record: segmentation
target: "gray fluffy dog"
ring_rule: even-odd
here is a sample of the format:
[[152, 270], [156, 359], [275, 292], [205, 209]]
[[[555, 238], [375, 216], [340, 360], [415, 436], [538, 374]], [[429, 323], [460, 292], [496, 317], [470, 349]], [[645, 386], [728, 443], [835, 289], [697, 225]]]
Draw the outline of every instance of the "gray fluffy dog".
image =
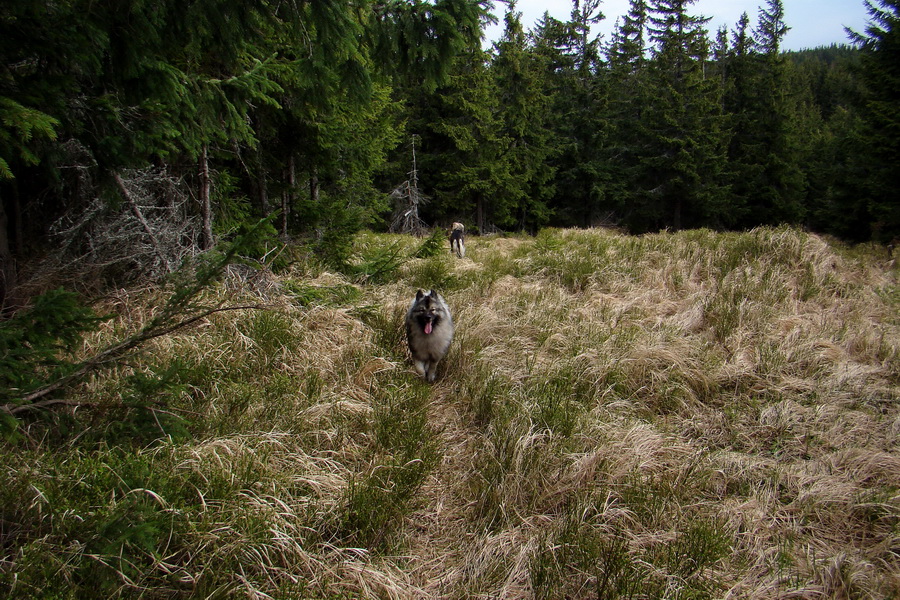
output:
[[415, 298], [412, 302], [406, 316], [406, 330], [409, 349], [417, 372], [429, 382], [433, 382], [436, 378], [437, 364], [446, 355], [454, 334], [454, 327], [449, 308], [441, 296], [434, 290], [427, 292], [418, 290]]

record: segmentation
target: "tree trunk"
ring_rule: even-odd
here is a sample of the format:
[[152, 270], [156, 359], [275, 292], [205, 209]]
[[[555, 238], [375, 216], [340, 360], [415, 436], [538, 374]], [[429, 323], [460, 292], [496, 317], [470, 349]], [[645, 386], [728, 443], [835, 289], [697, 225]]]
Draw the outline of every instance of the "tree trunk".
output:
[[680, 231], [682, 228], [682, 206], [683, 202], [681, 198], [677, 198], [675, 201], [673, 215], [673, 229], [676, 231]]
[[12, 299], [12, 291], [15, 287], [16, 283], [16, 272], [14, 259], [10, 250], [8, 225], [9, 225], [3, 200], [0, 197], [0, 309], [4, 309], [12, 307], [15, 303]]
[[[318, 210], [320, 198], [320, 190], [319, 181], [317, 175], [317, 168], [313, 165], [310, 172], [309, 183], [310, 201], [314, 211]], [[318, 231], [317, 236], [321, 237], [321, 231]]]
[[280, 232], [282, 237], [286, 237], [288, 233], [288, 220], [291, 207], [294, 201], [294, 193], [296, 185], [296, 171], [294, 154], [289, 154], [288, 163], [286, 171], [286, 178], [287, 188], [283, 191], [282, 196], [281, 217]]
[[483, 197], [479, 194], [476, 199], [476, 223], [479, 235], [483, 235], [485, 229], [484, 208], [484, 204]]
[[212, 220], [211, 211], [211, 190], [208, 160], [208, 149], [206, 145], [203, 145], [199, 159], [199, 196], [201, 219], [201, 235], [200, 242], [201, 250], [210, 250], [213, 246]]
[[262, 158], [261, 152], [257, 149], [255, 153], [256, 165], [258, 175], [256, 183], [259, 204], [263, 215], [268, 217], [271, 211], [269, 201], [266, 177], [266, 170]]
[[317, 170], [314, 165], [311, 169], [309, 182], [310, 192], [310, 199], [313, 207], [317, 207], [319, 203], [319, 181], [317, 175]]
[[12, 190], [13, 211], [12, 216], [14, 224], [12, 231], [14, 242], [14, 247], [13, 251], [15, 256], [24, 256], [24, 242], [25, 236], [24, 231], [22, 205], [18, 186], [13, 181]]

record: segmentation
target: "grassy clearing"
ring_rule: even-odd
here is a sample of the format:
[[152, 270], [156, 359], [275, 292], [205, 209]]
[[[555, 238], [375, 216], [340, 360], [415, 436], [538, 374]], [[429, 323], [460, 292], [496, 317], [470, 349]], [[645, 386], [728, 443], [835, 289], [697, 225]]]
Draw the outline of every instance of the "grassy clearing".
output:
[[[358, 275], [345, 278], [302, 263], [260, 287], [229, 278], [213, 294], [272, 305], [270, 310], [215, 314], [197, 327], [156, 341], [141, 360], [84, 384], [77, 397], [94, 404], [28, 422], [24, 439], [2, 446], [0, 597], [17, 598], [692, 598], [884, 598], [900, 596], [900, 291], [897, 268], [874, 249], [850, 248], [790, 229], [762, 229], [740, 234], [694, 231], [633, 237], [606, 230], [544, 230], [536, 237], [470, 239], [464, 261], [445, 254], [416, 259], [417, 240], [365, 233], [357, 240]], [[406, 359], [401, 319], [416, 287], [440, 289], [453, 309], [458, 335], [433, 387], [418, 380]], [[145, 291], [110, 299], [100, 309], [120, 315], [85, 343], [91, 348], [142, 325], [159, 298]]]

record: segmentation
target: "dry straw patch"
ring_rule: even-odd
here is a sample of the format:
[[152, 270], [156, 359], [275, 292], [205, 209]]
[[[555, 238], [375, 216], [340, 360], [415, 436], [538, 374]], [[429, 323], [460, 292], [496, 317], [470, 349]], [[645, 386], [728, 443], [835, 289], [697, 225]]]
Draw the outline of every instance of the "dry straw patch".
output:
[[[595, 538], [625, 539], [624, 551], [631, 560], [657, 560], [655, 570], [627, 573], [613, 569], [611, 543], [595, 559], [620, 578], [614, 590], [610, 579], [561, 562], [559, 543], [551, 544], [550, 563], [580, 584], [553, 581], [528, 593], [610, 593], [624, 597], [662, 597], [690, 589], [710, 597], [816, 596], [844, 591], [867, 598], [896, 593], [897, 474], [876, 481], [860, 473], [834, 478], [835, 453], [896, 458], [898, 331], [880, 291], [895, 284], [894, 275], [874, 258], [850, 262], [822, 239], [789, 230], [760, 230], [745, 234], [698, 232], [629, 238], [608, 232], [553, 231], [530, 247], [518, 245], [511, 266], [485, 291], [456, 293], [460, 327], [473, 355], [464, 361], [495, 394], [487, 428], [478, 383], [458, 387], [482, 428], [474, 443], [472, 468], [504, 497], [490, 517], [501, 522], [521, 549], [540, 555], [540, 542], [557, 535], [566, 518], [566, 503], [617, 508], [616, 518], [584, 525], [581, 543], [603, 547]], [[699, 518], [733, 543], [699, 573], [685, 574], [649, 550], [691, 537], [691, 523]], [[485, 594], [515, 598], [521, 560], [487, 535], [476, 542], [478, 551], [461, 560], [478, 565]], [[570, 435], [558, 436], [535, 408], [536, 381], [561, 373], [571, 385], [553, 388], [576, 401], [577, 424]], [[469, 485], [457, 494], [475, 498], [476, 516], [484, 519], [485, 489]], [[875, 525], [846, 515], [870, 514], [878, 506]], [[657, 459], [661, 434], [672, 464]], [[496, 404], [504, 404], [512, 415], [496, 415]], [[634, 444], [635, 433], [655, 433]], [[492, 460], [479, 464], [477, 456], [488, 454]], [[483, 546], [495, 542], [499, 555]]]
[[[56, 551], [63, 582], [93, 576], [111, 596], [227, 595], [244, 597], [499, 598], [882, 598], [900, 595], [900, 451], [900, 333], [896, 271], [874, 252], [852, 251], [827, 240], [790, 229], [762, 229], [740, 234], [696, 231], [634, 237], [600, 230], [545, 230], [536, 237], [469, 238], [466, 260], [443, 255], [405, 260], [380, 284], [302, 268], [276, 278], [265, 288], [220, 290], [271, 305], [270, 310], [217, 314], [193, 328], [157, 341], [147, 357], [85, 387], [84, 394], [119, 398], [131, 372], [153, 373], [177, 360], [183, 368], [161, 405], [188, 418], [189, 436], [125, 450], [88, 450], [69, 440], [53, 452], [32, 447], [20, 468], [5, 460], [13, 489], [42, 491], [10, 519], [25, 524], [17, 540], [20, 553], [5, 559], [18, 591], [32, 592], [47, 583], [38, 565]], [[404, 312], [417, 287], [435, 287], [449, 300], [458, 335], [433, 387], [418, 381], [407, 360], [402, 334]], [[148, 319], [154, 295], [124, 293], [113, 302], [120, 316], [89, 345]], [[120, 515], [158, 525], [156, 534], [93, 548]], [[411, 254], [415, 240], [366, 233], [359, 242], [368, 253], [392, 247]], [[49, 526], [53, 503], [63, 503], [63, 514], [95, 514], [93, 525]], [[82, 481], [72, 500], [63, 501], [67, 481]], [[157, 500], [134, 504], [135, 490]], [[114, 561], [116, 553], [130, 556], [130, 566]]]

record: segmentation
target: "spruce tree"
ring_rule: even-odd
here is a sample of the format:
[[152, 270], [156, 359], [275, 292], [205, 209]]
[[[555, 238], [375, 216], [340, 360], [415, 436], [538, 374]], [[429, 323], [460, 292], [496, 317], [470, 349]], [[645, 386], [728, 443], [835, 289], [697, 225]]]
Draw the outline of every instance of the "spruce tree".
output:
[[866, 194], [869, 198], [869, 211], [872, 221], [872, 237], [879, 241], [888, 242], [900, 237], [900, 194], [896, 182], [900, 167], [900, 72], [900, 3], [896, 0], [878, 0], [878, 6], [870, 0], [865, 1], [870, 20], [864, 34], [851, 32], [853, 41], [863, 50], [862, 74], [867, 90], [865, 109], [866, 160], [869, 170], [870, 187]]
[[727, 175], [730, 186], [730, 202], [734, 219], [731, 224], [745, 224], [749, 204], [754, 201], [754, 196], [761, 172], [762, 143], [757, 113], [761, 95], [768, 93], [762, 86], [760, 58], [755, 51], [756, 45], [751, 28], [748, 14], [744, 12], [732, 32], [730, 44], [721, 63], [724, 71], [724, 105], [732, 134], [728, 148], [728, 164]]
[[813, 229], [857, 242], [869, 240], [872, 235], [869, 197], [872, 181], [870, 174], [872, 162], [867, 156], [869, 149], [864, 130], [862, 82], [858, 75], [862, 51], [856, 47], [836, 46], [788, 53], [796, 73], [792, 87], [793, 93], [805, 98], [802, 124], [804, 157], [801, 167], [808, 180], [806, 223]]
[[649, 141], [641, 158], [642, 182], [646, 185], [637, 199], [638, 209], [632, 213], [641, 220], [636, 224], [647, 229], [666, 226], [678, 229], [703, 225], [720, 226], [728, 219], [727, 200], [723, 177], [728, 132], [721, 108], [721, 88], [716, 78], [706, 76], [710, 49], [705, 26], [709, 18], [689, 15], [688, 8], [694, 0], [653, 0], [650, 4], [649, 31], [653, 49], [653, 59], [650, 70], [651, 100], [645, 133]]
[[432, 93], [438, 85], [446, 82], [455, 56], [460, 53], [467, 52], [474, 46], [480, 44], [483, 23], [491, 20], [489, 10], [493, 5], [489, 0], [414, 0], [401, 2], [396, 1], [375, 3], [371, 6], [372, 20], [366, 31], [366, 37], [376, 60], [375, 67], [407, 86], [423, 86]]
[[386, 209], [386, 196], [373, 187], [373, 173], [383, 165], [387, 151], [399, 142], [398, 103], [392, 99], [388, 78], [379, 75], [373, 65], [368, 38], [372, 15], [335, 6], [311, 3], [305, 7], [300, 23], [289, 22], [268, 39], [270, 50], [280, 61], [274, 76], [282, 91], [276, 95], [278, 106], [258, 106], [251, 114], [259, 145], [242, 147], [237, 166], [247, 174], [249, 192], [257, 199], [254, 209], [267, 214], [277, 207], [282, 212], [277, 223], [281, 234], [313, 237], [313, 249], [331, 264], [342, 265], [347, 257], [352, 234], [372, 221], [374, 214]]
[[791, 92], [791, 66], [780, 50], [782, 38], [789, 29], [785, 24], [782, 0], [767, 0], [768, 8], [760, 8], [758, 25], [755, 34], [756, 50], [760, 57], [752, 128], [756, 128], [759, 153], [756, 163], [759, 173], [752, 181], [753, 186], [750, 210], [751, 224], [799, 223], [803, 219], [806, 182], [800, 167], [802, 152], [798, 129], [799, 108], [796, 97]]
[[554, 153], [551, 134], [547, 122], [551, 99], [544, 77], [545, 73], [537, 54], [531, 51], [521, 23], [521, 13], [516, 11], [516, 3], [511, 1], [505, 16], [505, 29], [501, 38], [494, 46], [494, 55], [491, 66], [499, 99], [499, 116], [501, 131], [506, 140], [503, 156], [508, 176], [504, 178], [492, 201], [492, 217], [497, 225], [504, 228], [533, 229], [547, 223], [550, 213], [546, 201], [552, 193], [551, 181], [554, 170], [547, 161]]
[[422, 181], [432, 183], [434, 198], [427, 210], [431, 217], [457, 220], [473, 219], [475, 232], [484, 233], [493, 221], [494, 200], [511, 177], [510, 163], [504, 153], [511, 143], [504, 131], [500, 115], [500, 97], [496, 82], [488, 66], [488, 55], [477, 45], [456, 57], [446, 85], [437, 88], [434, 93], [419, 97], [418, 120], [410, 125], [422, 133], [422, 151], [418, 156]]
[[629, 11], [617, 25], [613, 33], [612, 41], [607, 50], [609, 79], [609, 102], [611, 117], [610, 125], [609, 162], [614, 172], [607, 191], [611, 197], [611, 203], [620, 217], [628, 224], [639, 229], [647, 229], [646, 211], [649, 204], [637, 200], [647, 183], [645, 179], [648, 174], [641, 166], [641, 157], [647, 155], [649, 136], [645, 133], [652, 93], [649, 84], [649, 63], [647, 33], [649, 10], [646, 0], [631, 0]]
[[570, 21], [562, 23], [546, 15], [532, 34], [535, 52], [543, 63], [546, 83], [552, 93], [552, 101], [549, 119], [557, 148], [552, 163], [555, 169], [555, 193], [552, 204], [556, 212], [556, 222], [565, 225], [589, 226], [614, 210], [612, 189], [614, 180], [608, 149], [609, 124], [608, 77], [600, 58], [600, 41], [598, 36], [591, 36], [590, 28], [604, 18], [597, 1], [583, 3], [575, 1]]

